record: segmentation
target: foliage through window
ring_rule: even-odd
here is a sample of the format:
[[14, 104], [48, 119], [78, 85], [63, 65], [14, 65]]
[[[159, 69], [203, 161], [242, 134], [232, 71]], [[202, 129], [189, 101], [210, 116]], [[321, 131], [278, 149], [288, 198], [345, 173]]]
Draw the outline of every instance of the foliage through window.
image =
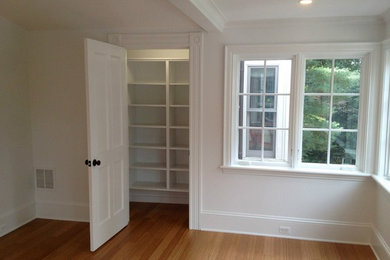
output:
[[306, 61], [306, 67], [304, 97], [303, 134], [302, 143], [302, 162], [307, 163], [339, 164], [356, 165], [356, 159], [360, 91], [361, 71], [361, 59], [312, 59]]

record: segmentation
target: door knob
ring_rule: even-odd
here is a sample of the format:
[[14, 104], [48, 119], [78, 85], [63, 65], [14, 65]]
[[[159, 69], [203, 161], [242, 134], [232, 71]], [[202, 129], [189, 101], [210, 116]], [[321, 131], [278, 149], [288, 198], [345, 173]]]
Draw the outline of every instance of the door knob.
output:
[[100, 166], [101, 162], [102, 161], [98, 160], [94, 159], [92, 163], [93, 166]]
[[91, 160], [90, 162], [87, 158], [87, 160], [85, 160], [85, 165], [88, 165], [86, 166], [91, 167]]

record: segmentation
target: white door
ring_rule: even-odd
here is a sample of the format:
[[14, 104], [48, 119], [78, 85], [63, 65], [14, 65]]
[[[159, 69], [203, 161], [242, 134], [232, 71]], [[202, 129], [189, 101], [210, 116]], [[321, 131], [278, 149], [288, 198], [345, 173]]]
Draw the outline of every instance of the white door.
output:
[[127, 225], [129, 221], [129, 212], [128, 147], [127, 87], [126, 72], [127, 52], [124, 48], [93, 40], [85, 39], [86, 71], [88, 123], [88, 135], [89, 157], [86, 163], [90, 165], [89, 170], [89, 196], [90, 218], [90, 243], [91, 251], [94, 251]]

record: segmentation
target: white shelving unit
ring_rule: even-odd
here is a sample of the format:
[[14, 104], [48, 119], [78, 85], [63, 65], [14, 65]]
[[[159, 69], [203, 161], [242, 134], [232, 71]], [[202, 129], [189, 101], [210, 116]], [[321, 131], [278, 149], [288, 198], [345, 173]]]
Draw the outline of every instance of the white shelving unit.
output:
[[181, 51], [172, 58], [163, 57], [159, 58], [152, 58], [133, 52], [128, 61], [129, 125], [130, 172], [130, 188], [134, 190], [188, 192], [189, 182], [189, 69], [188, 52]]

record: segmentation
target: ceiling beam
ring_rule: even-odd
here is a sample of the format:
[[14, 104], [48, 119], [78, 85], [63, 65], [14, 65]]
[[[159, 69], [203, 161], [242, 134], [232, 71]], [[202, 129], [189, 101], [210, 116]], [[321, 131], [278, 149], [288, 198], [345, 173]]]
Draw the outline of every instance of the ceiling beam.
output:
[[212, 0], [168, 0], [191, 19], [205, 30], [208, 32], [218, 31], [221, 32], [223, 31], [226, 19], [220, 11], [216, 6]]

